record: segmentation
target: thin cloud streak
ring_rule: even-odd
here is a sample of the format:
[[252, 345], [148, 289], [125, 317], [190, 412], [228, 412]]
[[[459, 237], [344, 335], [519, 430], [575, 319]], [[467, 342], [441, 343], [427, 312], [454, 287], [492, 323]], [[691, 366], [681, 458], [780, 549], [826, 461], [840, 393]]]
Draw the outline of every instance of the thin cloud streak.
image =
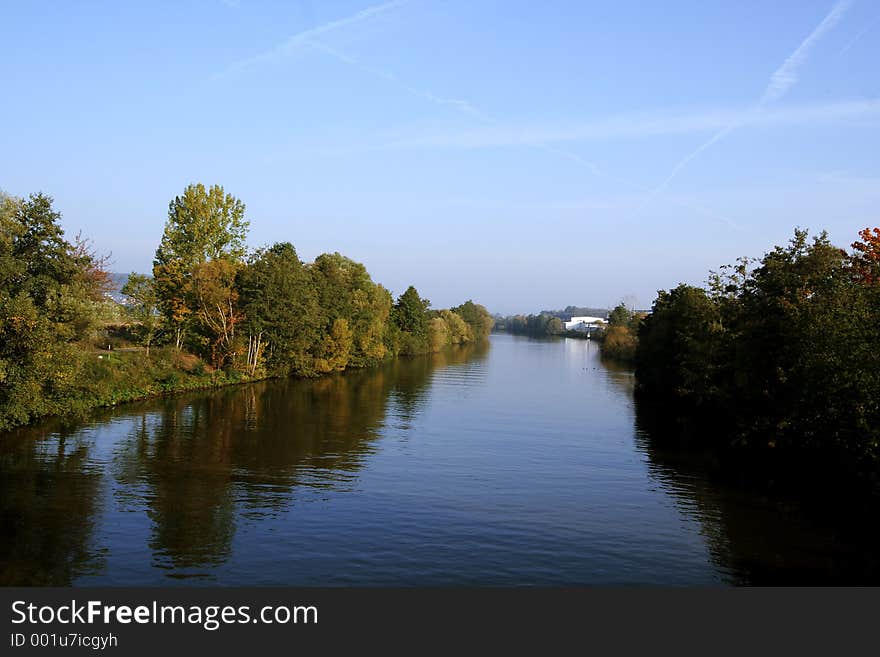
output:
[[798, 81], [798, 70], [806, 61], [812, 48], [824, 35], [834, 28], [851, 5], [851, 0], [839, 0], [826, 17], [773, 74], [764, 94], [759, 102], [759, 107], [774, 102], [782, 98]]
[[[535, 146], [547, 147], [553, 144], [607, 140], [636, 139], [717, 131], [692, 155], [691, 159], [723, 137], [736, 126], [761, 126], [809, 124], [875, 116], [880, 117], [880, 98], [865, 100], [846, 101], [772, 109], [712, 110], [696, 113], [674, 115], [665, 113], [626, 115], [571, 125], [533, 126], [513, 126], [492, 122], [491, 126], [471, 130], [400, 138], [387, 144], [391, 148], [423, 148], [471, 149], [495, 147]], [[556, 150], [572, 159], [582, 159], [575, 155]]]
[[256, 65], [272, 61], [284, 56], [299, 47], [308, 44], [314, 38], [336, 30], [340, 28], [356, 24], [383, 13], [400, 8], [408, 4], [411, 0], [391, 0], [391, 1], [368, 7], [344, 18], [328, 22], [293, 35], [277, 46], [264, 52], [232, 64], [223, 71], [212, 76], [213, 80], [242, 72]]
[[[772, 75], [763, 95], [756, 105], [755, 112], [760, 111], [767, 105], [781, 99], [798, 81], [798, 70], [806, 61], [811, 50], [819, 40], [837, 24], [851, 4], [851, 0], [839, 0], [815, 29], [801, 43]], [[740, 121], [731, 123], [721, 129], [709, 139], [675, 165], [669, 175], [645, 198], [640, 207], [644, 207], [648, 202], [667, 187], [686, 166], [703, 152], [718, 142], [747, 120], [751, 112]]]
[[[366, 65], [356, 58], [322, 44], [309, 41], [309, 45], [363, 72], [393, 83], [397, 85], [408, 93], [433, 103], [451, 108], [459, 113], [475, 118], [485, 124], [492, 126], [500, 126], [500, 122], [477, 108], [469, 101], [439, 96], [429, 91], [418, 89], [408, 84], [390, 72]], [[588, 168], [592, 174], [645, 191], [635, 183], [614, 177], [602, 171], [598, 165], [574, 153], [558, 148], [546, 143], [535, 143], [534, 146], [556, 155], [561, 156], [581, 166]]]
[[[231, 65], [224, 71], [211, 77], [216, 80], [248, 69], [255, 65], [282, 57], [299, 46], [307, 46], [321, 51], [363, 72], [396, 84], [411, 94], [432, 103], [449, 107], [458, 112], [492, 125], [499, 125], [497, 121], [476, 108], [473, 104], [465, 100], [439, 96], [429, 91], [418, 89], [404, 82], [392, 73], [368, 66], [356, 59], [315, 40], [315, 38], [342, 27], [356, 24], [376, 15], [399, 8], [409, 3], [410, 0], [391, 0], [391, 1], [369, 7], [345, 18], [334, 21], [297, 33], [275, 48]], [[536, 144], [537, 147], [566, 158], [578, 165], [587, 168], [594, 175], [643, 191], [643, 187], [637, 183], [606, 174], [597, 164], [586, 159], [577, 154], [546, 144]], [[680, 201], [680, 204], [721, 220], [737, 228], [730, 220], [702, 207]]]
[[880, 21], [880, 15], [877, 15], [861, 30], [839, 51], [838, 56], [841, 56], [847, 52], [872, 28]]
[[445, 97], [436, 95], [432, 92], [416, 88], [403, 81], [391, 72], [366, 65], [356, 58], [324, 44], [308, 40], [307, 45], [365, 73], [377, 78], [393, 83], [412, 95], [435, 104], [450, 107], [467, 115], [487, 122], [491, 120], [466, 100]]
[[[368, 8], [349, 17], [298, 33], [279, 46], [272, 50], [239, 63], [228, 69], [221, 76], [234, 71], [241, 71], [257, 63], [277, 58], [295, 47], [303, 45], [320, 51], [362, 72], [395, 84], [410, 94], [437, 105], [442, 105], [489, 125], [500, 126], [499, 122], [477, 108], [467, 100], [443, 97], [426, 90], [416, 88], [403, 81], [391, 72], [366, 65], [356, 58], [314, 40], [315, 37], [340, 27], [362, 21], [376, 14], [403, 6], [410, 0], [397, 0]], [[638, 183], [611, 175], [603, 171], [597, 164], [569, 151], [554, 146], [548, 143], [535, 143], [535, 147], [565, 158], [580, 166], [587, 168], [592, 174], [623, 185], [643, 193], [648, 190]], [[678, 204], [695, 210], [740, 230], [741, 228], [729, 219], [717, 213], [699, 205], [678, 200]]]

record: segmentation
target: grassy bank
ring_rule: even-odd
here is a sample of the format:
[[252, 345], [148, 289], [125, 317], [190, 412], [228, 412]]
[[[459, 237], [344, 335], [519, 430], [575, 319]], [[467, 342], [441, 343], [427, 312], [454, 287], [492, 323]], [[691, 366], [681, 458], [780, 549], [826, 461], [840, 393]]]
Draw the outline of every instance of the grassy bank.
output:
[[249, 377], [237, 371], [214, 370], [195, 356], [166, 347], [152, 350], [148, 357], [144, 350], [124, 351], [107, 351], [81, 350], [75, 357], [77, 362], [68, 364], [78, 373], [68, 385], [59, 380], [38, 399], [34, 398], [21, 413], [4, 417], [0, 429], [5, 430], [51, 416], [80, 418], [97, 408], [114, 406], [128, 402], [189, 391], [214, 388], [267, 378], [263, 376]]

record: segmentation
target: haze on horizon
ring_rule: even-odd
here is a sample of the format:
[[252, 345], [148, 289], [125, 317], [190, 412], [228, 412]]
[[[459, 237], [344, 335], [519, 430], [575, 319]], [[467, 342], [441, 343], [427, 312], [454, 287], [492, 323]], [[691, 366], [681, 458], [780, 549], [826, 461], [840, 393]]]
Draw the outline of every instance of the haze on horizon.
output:
[[705, 281], [708, 271], [743, 255], [758, 256], [789, 239], [795, 226], [828, 231], [833, 242], [846, 248], [866, 225], [877, 225], [880, 196], [880, 84], [880, 5], [866, 0], [804, 0], [775, 3], [677, 2], [653, 6], [630, 0], [612, 3], [392, 0], [277, 2], [203, 0], [187, 3], [4, 3], [0, 66], [6, 94], [0, 109], [0, 190], [23, 196], [40, 190], [54, 197], [69, 236], [81, 231], [103, 252], [113, 252], [113, 270], [149, 272], [170, 199], [192, 182], [217, 183], [247, 203], [251, 246], [291, 240], [304, 260], [336, 250], [360, 262], [396, 296], [412, 283], [439, 308], [471, 298], [503, 314], [577, 305], [611, 306], [626, 297], [647, 308], [658, 289]]

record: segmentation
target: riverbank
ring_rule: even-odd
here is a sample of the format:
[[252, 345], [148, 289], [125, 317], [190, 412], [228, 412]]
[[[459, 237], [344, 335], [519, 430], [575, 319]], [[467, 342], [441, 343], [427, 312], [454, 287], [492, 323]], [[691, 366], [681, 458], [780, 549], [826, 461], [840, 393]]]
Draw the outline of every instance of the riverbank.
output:
[[578, 585], [869, 584], [880, 581], [877, 541], [852, 532], [832, 514], [817, 518], [798, 494], [780, 499], [708, 477], [694, 450], [663, 450], [632, 396], [633, 374], [602, 362], [595, 344], [585, 340], [536, 340], [499, 334], [482, 343], [313, 379], [286, 378], [183, 394], [99, 410], [78, 422], [49, 421], [14, 431], [8, 440], [0, 440], [0, 514], [14, 521], [0, 524], [0, 582], [10, 585], [99, 586], [273, 585], [308, 586]]
[[[2, 419], [4, 423], [0, 427], [0, 440], [5, 432], [51, 418], [62, 420], [81, 420], [97, 409], [110, 408], [129, 403], [178, 395], [189, 392], [214, 389], [278, 379], [318, 379], [342, 372], [353, 372], [378, 368], [396, 360], [404, 360], [435, 355], [451, 347], [445, 346], [439, 349], [418, 354], [403, 354], [361, 367], [350, 367], [343, 370], [308, 376], [271, 374], [264, 371], [251, 375], [235, 370], [215, 370], [194, 354], [178, 351], [171, 347], [153, 348], [148, 355], [145, 351], [125, 348], [103, 351], [86, 350], [79, 353], [79, 383], [63, 390], [64, 394], [51, 398], [45, 398], [24, 417]], [[479, 341], [467, 341], [458, 346], [474, 345]]]
[[51, 417], [78, 419], [98, 408], [112, 407], [130, 402], [179, 394], [184, 392], [217, 388], [271, 378], [267, 376], [251, 377], [236, 371], [213, 370], [192, 354], [177, 352], [171, 347], [152, 349], [148, 357], [144, 351], [104, 351], [82, 350], [76, 357], [77, 363], [72, 364], [79, 374], [68, 386], [62, 380], [56, 381], [51, 395], [43, 395], [38, 399], [34, 398], [24, 413], [3, 417], [0, 427], [5, 431]]
[[[153, 262], [152, 276], [110, 274], [106, 259], [93, 252], [87, 239], [66, 240], [51, 198], [38, 192], [25, 199], [0, 195], [0, 432], [44, 417], [82, 414], [94, 408], [165, 394], [287, 376], [311, 377], [377, 365], [400, 356], [414, 356], [484, 339], [492, 329], [492, 317], [484, 307], [470, 300], [452, 308], [436, 309], [411, 285], [395, 299], [387, 288], [372, 280], [364, 265], [335, 252], [320, 255], [312, 262], [302, 262], [289, 241], [250, 251], [245, 243], [248, 227], [244, 204], [217, 185], [190, 185], [169, 204], [168, 220]], [[121, 289], [113, 283], [125, 279]]]

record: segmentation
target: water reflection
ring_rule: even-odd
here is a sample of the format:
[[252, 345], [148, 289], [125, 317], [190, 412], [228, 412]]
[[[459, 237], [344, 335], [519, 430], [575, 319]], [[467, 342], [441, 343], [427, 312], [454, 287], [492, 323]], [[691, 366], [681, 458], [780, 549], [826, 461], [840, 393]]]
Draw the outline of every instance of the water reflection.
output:
[[[489, 345], [471, 345], [428, 357], [396, 361], [383, 367], [311, 380], [273, 381], [132, 405], [113, 413], [101, 413], [98, 421], [74, 428], [60, 428], [56, 422], [7, 434], [0, 443], [0, 582], [4, 585], [64, 585], [102, 570], [108, 541], [120, 553], [126, 528], [146, 514], [151, 526], [148, 542], [153, 566], [177, 578], [205, 576], [206, 568], [229, 559], [238, 523], [278, 515], [303, 496], [351, 489], [388, 417], [405, 426], [418, 414], [435, 371], [485, 359]], [[96, 518], [103, 516], [104, 538], [95, 537]]]
[[[153, 401], [98, 413], [89, 422], [72, 428], [50, 423], [0, 437], [0, 583], [7, 585], [125, 585], [182, 583], [348, 585], [696, 584], [877, 583], [879, 542], [838, 519], [841, 504], [829, 516], [806, 512], [804, 501], [764, 495], [721, 479], [711, 458], [679, 446], [681, 427], [667, 411], [654, 412], [633, 395], [633, 371], [600, 359], [596, 343], [569, 339], [537, 340], [496, 334], [489, 346], [462, 348], [432, 357], [396, 361], [381, 368], [308, 381], [275, 381]], [[874, 526], [871, 514], [853, 514], [864, 525]]]
[[90, 541], [95, 516], [100, 510], [100, 494], [103, 484], [102, 470], [89, 458], [93, 440], [92, 433], [61, 428], [53, 432], [42, 431], [10, 432], [0, 444], [0, 580], [0, 585], [64, 585], [80, 575], [101, 569], [102, 552], [93, 548]]
[[679, 438], [695, 431], [684, 422], [643, 401], [636, 403], [636, 441], [649, 457], [651, 475], [674, 500], [682, 513], [698, 520], [712, 560], [728, 582], [741, 585], [787, 585], [868, 584], [880, 582], [880, 544], [872, 523], [865, 524], [872, 516], [859, 512], [848, 516], [847, 500], [837, 500], [825, 507], [821, 501], [793, 492], [772, 491], [736, 482], [731, 475], [737, 474], [724, 471], [714, 456], [683, 445]]

